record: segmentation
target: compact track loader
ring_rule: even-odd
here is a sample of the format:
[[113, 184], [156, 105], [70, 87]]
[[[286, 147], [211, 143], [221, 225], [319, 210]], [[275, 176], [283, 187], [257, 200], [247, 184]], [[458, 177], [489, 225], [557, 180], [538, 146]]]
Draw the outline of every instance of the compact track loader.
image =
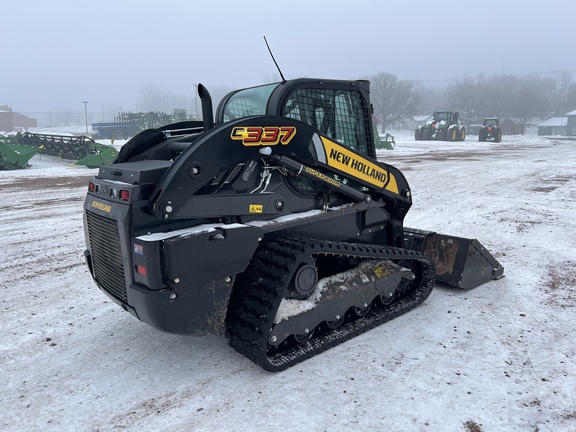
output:
[[119, 305], [145, 323], [163, 331], [199, 335], [211, 333], [227, 336], [232, 347], [268, 371], [279, 371], [409, 311], [427, 299], [437, 280], [466, 289], [503, 276], [503, 267], [476, 241], [403, 227], [403, 220], [412, 203], [409, 185], [401, 171], [376, 159], [368, 81], [297, 79], [235, 91], [222, 98], [214, 118], [211, 98], [205, 87], [198, 85], [204, 120], [182, 122], [142, 132], [123, 146], [114, 164], [102, 167], [90, 182], [85, 204], [86, 259], [95, 283]]

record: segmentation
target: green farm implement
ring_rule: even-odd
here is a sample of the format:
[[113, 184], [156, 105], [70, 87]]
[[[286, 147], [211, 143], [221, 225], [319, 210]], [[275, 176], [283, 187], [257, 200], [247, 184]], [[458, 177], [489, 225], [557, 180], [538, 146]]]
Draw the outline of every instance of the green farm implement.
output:
[[28, 167], [28, 162], [40, 149], [36, 147], [19, 144], [14, 137], [0, 139], [0, 170], [7, 170], [20, 169]]
[[81, 136], [56, 135], [46, 134], [38, 134], [27, 132], [17, 135], [18, 142], [25, 145], [38, 148], [42, 154], [46, 154], [59, 157], [65, 159], [77, 160], [76, 165], [84, 165], [91, 168], [95, 168], [103, 165], [107, 165], [113, 162], [119, 152], [114, 147], [97, 143], [91, 138], [83, 135]]

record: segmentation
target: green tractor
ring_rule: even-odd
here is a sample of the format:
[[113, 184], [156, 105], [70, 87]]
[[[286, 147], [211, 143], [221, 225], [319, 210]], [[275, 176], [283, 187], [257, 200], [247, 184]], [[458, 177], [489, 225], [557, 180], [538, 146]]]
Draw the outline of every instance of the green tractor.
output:
[[502, 138], [502, 131], [500, 127], [498, 118], [485, 118], [481, 127], [478, 134], [479, 138], [479, 142], [484, 142], [488, 140], [492, 140], [496, 143], [500, 142]]
[[466, 130], [464, 126], [458, 122], [459, 112], [447, 111], [435, 111], [433, 114], [433, 119], [417, 127], [415, 131], [415, 140], [429, 140], [452, 141], [464, 141], [466, 134]]

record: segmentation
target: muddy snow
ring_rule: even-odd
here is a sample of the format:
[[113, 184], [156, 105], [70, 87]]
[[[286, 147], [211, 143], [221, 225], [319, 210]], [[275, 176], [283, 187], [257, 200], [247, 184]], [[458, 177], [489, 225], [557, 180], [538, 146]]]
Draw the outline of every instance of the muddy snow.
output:
[[362, 430], [395, 431], [576, 431], [576, 328], [576, 141], [537, 137], [506, 136], [501, 143], [479, 143], [473, 135], [462, 143], [414, 141], [410, 133], [396, 133], [396, 149], [379, 153], [380, 158], [401, 168], [412, 187], [414, 204], [406, 219], [406, 226], [479, 239], [505, 267], [505, 277], [468, 291], [437, 286], [428, 300], [415, 310], [277, 375], [264, 371], [229, 348], [223, 336], [189, 337], [161, 333], [138, 321], [106, 298], [94, 285], [83, 260], [82, 206], [88, 178], [97, 170], [71, 166], [69, 162], [36, 154], [27, 170], [0, 172], [0, 284], [2, 292], [0, 323], [0, 431], [154, 431], [173, 430], [216, 431], [339, 431]]

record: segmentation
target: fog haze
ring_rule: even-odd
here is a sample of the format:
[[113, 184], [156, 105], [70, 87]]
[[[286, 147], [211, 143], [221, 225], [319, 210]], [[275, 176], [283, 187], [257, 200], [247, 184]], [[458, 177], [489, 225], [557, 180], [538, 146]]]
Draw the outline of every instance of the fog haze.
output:
[[200, 82], [212, 90], [256, 85], [280, 79], [266, 48], [263, 36], [267, 39], [286, 78], [307, 77], [358, 79], [384, 71], [427, 85], [437, 85], [467, 75], [506, 73], [511, 74], [545, 74], [576, 71], [574, 52], [576, 4], [573, 0], [483, 1], [340, 1], [266, 1], [262, 0], [197, 2], [170, 0], [159, 2], [130, 0], [68, 1], [21, 0], [3, 4], [2, 45], [3, 65], [0, 77], [0, 105], [10, 105], [14, 110], [36, 118], [56, 109], [83, 112], [85, 100], [95, 121], [118, 110], [139, 111], [138, 101], [143, 88], [153, 86], [180, 96], [189, 109], [195, 96], [195, 84]]

